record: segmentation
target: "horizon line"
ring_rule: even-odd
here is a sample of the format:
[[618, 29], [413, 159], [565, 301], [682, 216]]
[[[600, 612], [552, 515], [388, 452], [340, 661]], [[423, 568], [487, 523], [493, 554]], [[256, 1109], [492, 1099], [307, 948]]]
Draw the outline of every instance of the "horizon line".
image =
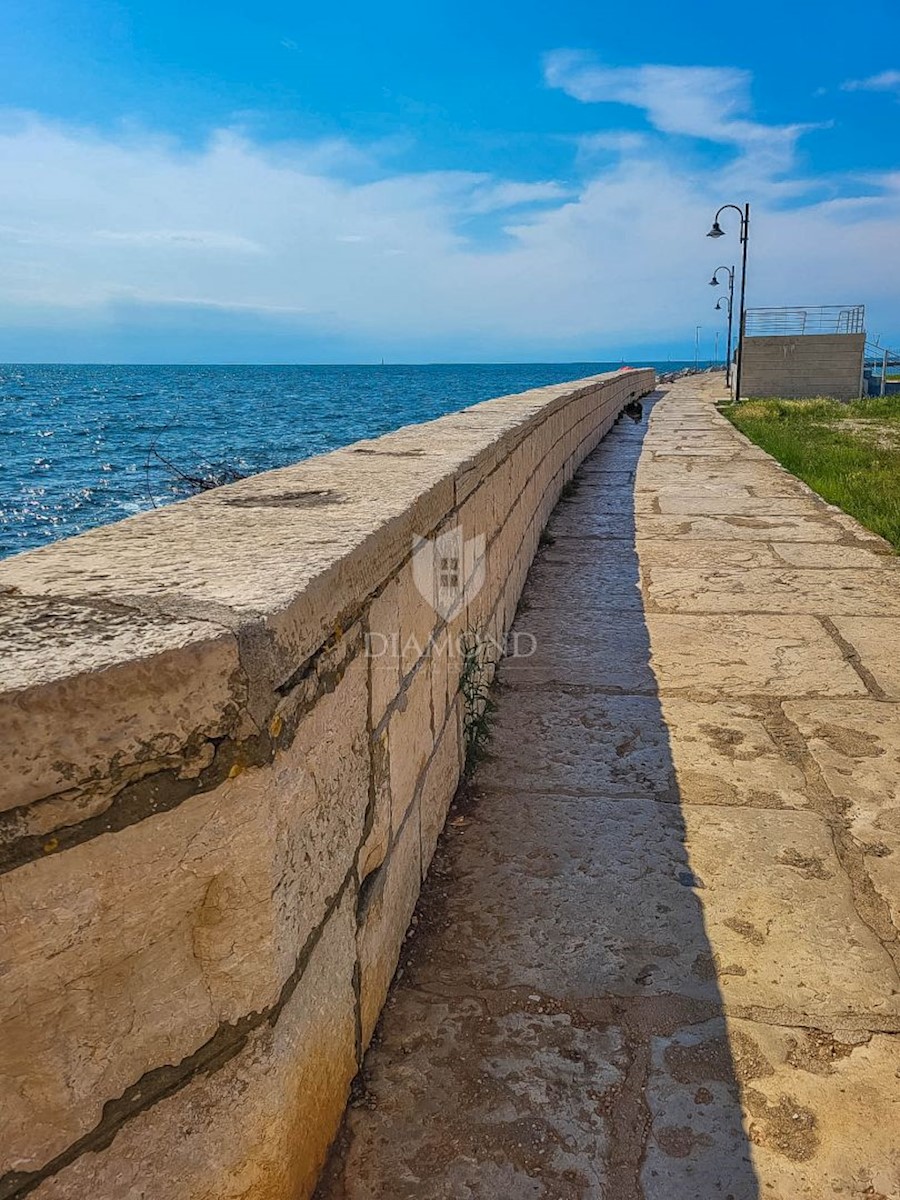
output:
[[[210, 361], [164, 361], [40, 360], [12, 360], [0, 362], [0, 368], [33, 366], [170, 367], [233, 367], [237, 368], [258, 367], [276, 368], [309, 367], [356, 367], [367, 368], [410, 367], [523, 366], [628, 365], [648, 363], [695, 363], [694, 356], [676, 357], [667, 354], [656, 357], [647, 355], [632, 358], [598, 359], [563, 359], [521, 360], [517, 359], [475, 360], [380, 361], [364, 361], [330, 362], [323, 361], [295, 362], [274, 362], [252, 361], [248, 362]], [[718, 365], [717, 360], [702, 358], [698, 361], [705, 366]]]

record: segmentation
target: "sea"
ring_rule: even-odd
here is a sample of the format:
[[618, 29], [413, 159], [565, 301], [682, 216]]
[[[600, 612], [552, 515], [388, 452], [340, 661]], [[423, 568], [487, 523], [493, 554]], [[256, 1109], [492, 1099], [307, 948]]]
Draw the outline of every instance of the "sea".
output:
[[[427, 421], [485, 399], [617, 369], [622, 362], [585, 362], [556, 364], [231, 366], [0, 365], [0, 558], [28, 550], [193, 494], [200, 480], [207, 484], [283, 466], [415, 422]], [[682, 362], [632, 362], [671, 372], [694, 364]]]

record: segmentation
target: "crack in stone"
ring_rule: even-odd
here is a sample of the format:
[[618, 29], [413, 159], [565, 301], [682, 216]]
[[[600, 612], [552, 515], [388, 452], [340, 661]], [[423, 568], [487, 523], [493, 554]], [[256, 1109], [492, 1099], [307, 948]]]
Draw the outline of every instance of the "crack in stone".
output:
[[843, 637], [833, 621], [828, 616], [819, 616], [819, 622], [841, 652], [843, 658], [855, 672], [863, 683], [870, 695], [879, 700], [887, 700], [888, 697], [873, 675], [863, 664], [857, 651], [853, 645]]
[[126, 1123], [181, 1090], [199, 1075], [209, 1075], [219, 1070], [243, 1050], [251, 1033], [265, 1025], [274, 1026], [300, 982], [310, 958], [331, 918], [356, 877], [356, 861], [337, 890], [326, 903], [325, 912], [320, 922], [307, 938], [275, 1002], [263, 1010], [251, 1013], [233, 1023], [223, 1022], [209, 1040], [178, 1063], [153, 1068], [127, 1087], [120, 1097], [107, 1101], [97, 1125], [42, 1167], [30, 1172], [11, 1171], [0, 1178], [0, 1200], [20, 1200], [44, 1182], [75, 1162], [86, 1153], [96, 1153], [107, 1148]]
[[769, 716], [773, 734], [782, 744], [792, 747], [794, 758], [804, 772], [811, 809], [824, 819], [829, 828], [836, 857], [850, 884], [854, 908], [861, 920], [872, 932], [892, 959], [900, 983], [900, 936], [893, 922], [889, 904], [876, 890], [865, 867], [865, 856], [850, 831], [845, 802], [834, 796], [815, 757], [811, 752], [799, 728], [789, 719], [782, 705], [772, 706]]
[[[28, 834], [11, 840], [0, 848], [0, 874], [91, 840], [103, 834], [118, 832], [157, 814], [173, 810], [194, 796], [212, 791], [231, 777], [249, 768], [264, 766], [272, 762], [276, 752], [291, 746], [300, 722], [322, 695], [333, 690], [362, 648], [362, 632], [358, 628], [353, 636], [343, 641], [345, 656], [333, 665], [326, 660], [341, 644], [339, 638], [331, 639], [309, 660], [321, 668], [308, 670], [289, 691], [302, 690], [302, 683], [310, 682], [309, 691], [277, 725], [270, 724], [243, 739], [230, 736], [201, 739], [203, 746], [212, 748], [212, 760], [194, 776], [182, 776], [177, 766], [167, 767], [125, 783], [103, 810], [79, 822], [56, 829], [52, 834]], [[13, 811], [21, 814], [34, 806], [29, 805]], [[191, 757], [184, 745], [180, 751], [182, 756]], [[276, 696], [268, 710], [275, 710]]]

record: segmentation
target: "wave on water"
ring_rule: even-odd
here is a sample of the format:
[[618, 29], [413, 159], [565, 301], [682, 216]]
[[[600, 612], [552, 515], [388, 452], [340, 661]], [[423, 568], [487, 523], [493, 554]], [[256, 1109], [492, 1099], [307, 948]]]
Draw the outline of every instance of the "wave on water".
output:
[[[264, 366], [237, 367], [18, 365], [0, 367], [0, 557], [36, 547], [183, 497], [189, 491], [178, 474], [216, 479], [216, 471], [233, 470], [245, 475], [274, 468], [412, 423], [429, 420], [485, 399], [616, 369], [621, 363], [597, 363], [418, 366]], [[663, 372], [688, 364], [651, 363]]]

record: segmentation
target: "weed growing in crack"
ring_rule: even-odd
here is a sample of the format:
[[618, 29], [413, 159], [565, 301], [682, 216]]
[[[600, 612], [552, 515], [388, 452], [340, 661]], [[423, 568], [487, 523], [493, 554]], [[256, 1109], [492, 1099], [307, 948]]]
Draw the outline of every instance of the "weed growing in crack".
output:
[[468, 629], [461, 642], [462, 654], [462, 665], [459, 687], [464, 703], [463, 727], [465, 754], [464, 775], [470, 777], [484, 753], [491, 736], [491, 723], [496, 706], [490, 695], [490, 681], [496, 662], [490, 652], [492, 643], [477, 629]]
[[538, 543], [539, 547], [544, 548], [550, 547], [554, 545], [556, 540], [554, 536], [545, 529], [540, 532]]

